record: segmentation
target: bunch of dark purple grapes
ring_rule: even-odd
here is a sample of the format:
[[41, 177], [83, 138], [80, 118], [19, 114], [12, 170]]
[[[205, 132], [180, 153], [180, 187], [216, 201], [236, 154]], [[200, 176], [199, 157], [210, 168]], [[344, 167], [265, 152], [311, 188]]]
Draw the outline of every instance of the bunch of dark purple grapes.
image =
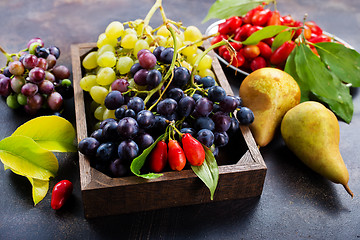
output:
[[253, 122], [254, 116], [251, 110], [242, 106], [241, 97], [227, 96], [223, 88], [217, 85], [215, 79], [209, 76], [201, 78], [198, 74], [194, 76], [195, 88], [190, 82], [191, 75], [188, 69], [180, 66], [174, 68], [171, 82], [168, 87], [164, 90], [168, 82], [163, 82], [161, 70], [166, 69], [172, 60], [174, 51], [172, 48], [157, 47], [153, 52], [146, 50], [139, 51], [138, 56], [139, 62], [134, 64], [130, 71], [136, 84], [142, 86], [147, 86], [148, 91], [160, 86], [160, 92], [165, 91], [163, 95], [154, 94], [145, 104], [146, 95], [142, 96], [143, 92], [131, 91], [129, 84], [125, 79], [118, 79], [112, 85], [112, 91], [105, 97], [105, 107], [110, 110], [115, 110], [115, 119], [107, 119], [101, 122], [98, 129], [93, 132], [90, 137], [83, 139], [79, 144], [79, 151], [90, 158], [92, 166], [101, 171], [115, 177], [126, 176], [129, 172], [129, 167], [133, 159], [137, 157], [157, 139], [166, 129], [170, 122], [174, 122], [175, 126], [183, 133], [189, 133], [203, 144], [211, 149], [214, 155], [218, 154], [219, 148], [224, 147], [229, 142], [229, 138], [239, 132], [239, 124], [247, 125]]
[[26, 112], [30, 114], [35, 114], [41, 109], [50, 109], [54, 112], [60, 112], [63, 107], [63, 100], [69, 98], [73, 97], [73, 89], [71, 85], [69, 69], [65, 66], [61, 65], [55, 66], [60, 55], [60, 49], [55, 46], [44, 48], [44, 42], [39, 38], [34, 38], [29, 41], [27, 45], [27, 49], [16, 54], [11, 55], [4, 53], [8, 58], [7, 66], [3, 67], [0, 71], [0, 95], [6, 98], [6, 102], [9, 107], [15, 109], [19, 108], [23, 106]]

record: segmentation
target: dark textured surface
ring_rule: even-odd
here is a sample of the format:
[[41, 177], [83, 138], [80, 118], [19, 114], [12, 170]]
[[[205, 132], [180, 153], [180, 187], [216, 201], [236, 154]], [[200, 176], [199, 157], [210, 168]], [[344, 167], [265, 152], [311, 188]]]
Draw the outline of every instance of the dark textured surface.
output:
[[[354, 199], [350, 198], [342, 186], [331, 183], [306, 168], [284, 145], [279, 137], [268, 146], [261, 150], [268, 169], [262, 196], [256, 199], [232, 201], [169, 209], [88, 220], [84, 219], [81, 198], [77, 154], [57, 154], [60, 166], [58, 176], [50, 181], [51, 190], [57, 181], [67, 178], [74, 183], [74, 193], [68, 205], [56, 213], [50, 207], [50, 191], [42, 202], [33, 208], [31, 196], [31, 186], [26, 178], [0, 170], [0, 239], [360, 239], [360, 185], [359, 141], [360, 118], [360, 100], [358, 89], [354, 89], [354, 116], [350, 125], [340, 121], [340, 150], [349, 171], [350, 177], [349, 185], [355, 195]], [[58, 45], [62, 51], [59, 63], [71, 67], [70, 50], [70, 44], [96, 41], [98, 36], [112, 20], [126, 21], [144, 17], [154, 1], [146, 0], [131, 1], [99, 0], [78, 0], [28, 1], [0, 1], [1, 23], [0, 45], [9, 52], [23, 49], [30, 38], [39, 36], [48, 44]], [[360, 0], [330, 0], [326, 1], [314, 0], [278, 0], [278, 8], [282, 14], [288, 13], [300, 20], [308, 12], [308, 19], [314, 20], [325, 30], [342, 38], [360, 51]], [[182, 1], [164, 0], [164, 6], [167, 17], [177, 21], [182, 20], [185, 26], [196, 25], [204, 32], [209, 24], [216, 20], [201, 24], [213, 1]], [[5, 102], [0, 100], [0, 138], [8, 137], [20, 124], [29, 119], [18, 112], [8, 109]], [[225, 70], [234, 89], [239, 88], [241, 76], [234, 77], [233, 70]], [[73, 103], [68, 101], [66, 118], [74, 122]], [[151, 22], [155, 27], [162, 21], [158, 13]], [[0, 65], [4, 66], [5, 58], [0, 55]]]

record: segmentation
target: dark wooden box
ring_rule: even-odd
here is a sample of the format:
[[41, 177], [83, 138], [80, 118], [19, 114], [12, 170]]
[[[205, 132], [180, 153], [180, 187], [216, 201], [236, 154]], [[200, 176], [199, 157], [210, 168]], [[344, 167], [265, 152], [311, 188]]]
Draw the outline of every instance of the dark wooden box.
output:
[[[152, 180], [148, 180], [133, 176], [118, 178], [112, 178], [91, 167], [89, 161], [83, 154], [79, 153], [80, 176], [83, 205], [86, 218], [90, 218], [109, 215], [113, 215], [164, 208], [205, 203], [211, 202], [209, 190], [199, 178], [193, 173], [191, 169], [178, 172], [173, 171], [164, 173], [162, 177]], [[219, 169], [219, 180], [213, 201], [219, 201], [255, 197], [261, 195], [267, 168], [250, 131], [247, 126], [240, 126], [241, 132], [238, 137], [222, 150], [217, 158]], [[78, 142], [89, 135], [91, 131], [87, 123], [91, 122], [87, 111], [88, 107], [86, 103], [89, 97], [79, 86], [79, 82], [82, 77], [81, 61], [86, 54], [92, 50], [96, 49], [96, 43], [84, 43], [71, 46], [75, 108], [76, 118], [77, 138]], [[229, 95], [233, 95], [231, 88], [214, 53], [211, 50], [210, 54], [213, 59], [213, 68], [219, 83]]]

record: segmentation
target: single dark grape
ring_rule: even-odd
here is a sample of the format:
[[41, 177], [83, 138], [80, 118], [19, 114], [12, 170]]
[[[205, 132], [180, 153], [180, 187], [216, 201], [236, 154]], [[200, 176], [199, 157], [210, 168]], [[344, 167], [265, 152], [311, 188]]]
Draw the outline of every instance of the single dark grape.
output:
[[226, 112], [232, 112], [237, 108], [238, 104], [238, 102], [235, 97], [231, 96], [226, 96], [223, 100], [219, 102], [219, 104], [221, 111]]
[[55, 56], [56, 59], [58, 59], [60, 55], [60, 53], [61, 53], [59, 48], [55, 46], [51, 46], [48, 48], [51, 55]]
[[56, 58], [55, 56], [50, 54], [46, 59], [47, 65], [47, 69], [51, 69], [55, 66], [57, 61], [56, 62]]
[[226, 97], [226, 93], [224, 89], [222, 87], [218, 86], [213, 86], [209, 88], [208, 93], [208, 97], [211, 101], [215, 102], [219, 102], [225, 98]]
[[251, 124], [254, 120], [254, 115], [252, 111], [249, 108], [245, 107], [241, 107], [240, 110], [237, 111], [236, 116], [238, 120], [241, 125], [247, 125]]
[[87, 156], [95, 156], [97, 149], [100, 145], [100, 142], [96, 139], [92, 137], [88, 137], [83, 139], [79, 142], [78, 147], [79, 151], [83, 154]]
[[69, 69], [65, 66], [64, 65], [61, 65], [54, 67], [52, 71], [53, 74], [58, 81], [64, 79], [68, 79], [70, 77], [70, 73]]
[[192, 97], [195, 101], [195, 102], [201, 98], [202, 98], [202, 95], [195, 93], [195, 95], [194, 93]]
[[237, 99], [238, 107], [242, 107], [243, 103], [241, 97], [239, 96], [235, 96], [236, 101]]
[[174, 88], [170, 89], [167, 93], [167, 97], [170, 98], [174, 99], [177, 102], [179, 102], [180, 99], [184, 97], [184, 93], [182, 89], [178, 88]]
[[172, 61], [174, 53], [174, 49], [171, 47], [167, 48], [165, 48], [160, 54], [160, 56], [159, 61], [165, 64], [170, 64]]
[[153, 51], [153, 53], [157, 59], [158, 61], [160, 58], [160, 56], [161, 52], [166, 48], [162, 46], [160, 46], [156, 47]]
[[150, 128], [154, 125], [155, 121], [155, 117], [153, 113], [151, 111], [147, 110], [142, 110], [137, 114], [137, 118], [136, 119], [140, 127], [146, 129]]
[[[22, 94], [28, 97], [30, 97], [34, 95], [38, 92], [38, 85], [37, 85], [33, 83], [27, 82], [29, 83], [26, 83], [22, 86], [21, 91]], [[0, 90], [2, 87], [2, 83], [4, 80], [5, 79], [1, 79], [0, 82]]]
[[157, 87], [160, 83], [162, 79], [162, 77], [161, 72], [156, 69], [154, 69], [149, 71], [146, 77], [146, 82], [149, 87], [153, 88]]
[[113, 178], [114, 177], [121, 177], [126, 176], [129, 172], [129, 165], [127, 161], [123, 159], [118, 158], [116, 159], [110, 163], [110, 172]]
[[140, 55], [138, 59], [141, 66], [142, 67], [146, 69], [151, 69], [155, 67], [157, 60], [155, 56], [152, 52], [148, 51], [150, 52], [145, 52]]
[[98, 129], [94, 131], [93, 131], [91, 135], [89, 136], [93, 138], [94, 138], [100, 142], [103, 142], [104, 140], [103, 135], [102, 137], [103, 131], [103, 129]]
[[48, 80], [46, 80], [42, 81], [38, 86], [39, 90], [40, 93], [47, 94], [51, 94], [54, 90], [55, 88], [53, 83], [52, 82]]
[[146, 69], [141, 69], [135, 73], [134, 78], [134, 82], [140, 86], [144, 86], [147, 85], [147, 81], [146, 81], [148, 73], [148, 70]]
[[132, 109], [126, 109], [124, 113], [124, 117], [131, 117], [135, 119], [136, 118], [136, 114], [134, 110]]
[[196, 119], [194, 123], [194, 128], [198, 131], [202, 129], [208, 129], [212, 131], [215, 129], [215, 124], [211, 118], [207, 117], [200, 117]]
[[132, 140], [129, 139], [121, 142], [118, 147], [118, 155], [120, 159], [123, 159], [129, 162], [139, 155], [139, 148], [137, 144]]
[[202, 97], [196, 101], [194, 110], [201, 116], [208, 116], [213, 109], [213, 104], [208, 98], [204, 97]]
[[165, 130], [168, 125], [169, 124], [165, 121], [167, 120], [166, 118], [162, 116], [156, 115], [155, 118], [155, 122], [153, 127], [152, 130], [159, 133], [164, 133]]
[[188, 133], [194, 137], [196, 134], [196, 133], [195, 129], [188, 127], [186, 128], [182, 128], [181, 127], [180, 132], [184, 134], [187, 133]]
[[221, 111], [221, 109], [219, 105], [220, 104], [215, 103], [213, 104], [213, 108], [212, 112], [215, 113]]
[[97, 149], [96, 154], [96, 158], [100, 160], [100, 162], [106, 163], [104, 162], [110, 162], [116, 155], [115, 156], [116, 150], [116, 144], [112, 142], [101, 143], [100, 145]]
[[105, 98], [104, 104], [106, 108], [110, 110], [114, 110], [118, 108], [124, 104], [124, 98], [121, 92], [116, 90], [114, 91], [109, 92]]
[[178, 67], [174, 69], [174, 75], [172, 83], [174, 86], [179, 87], [181, 88], [187, 84], [190, 79], [190, 72], [187, 68], [183, 67]]
[[32, 69], [31, 69], [29, 73], [29, 75], [30, 81], [36, 84], [38, 84], [42, 82], [45, 78], [45, 72], [42, 68], [36, 67]]
[[136, 73], [137, 72], [141, 69], [142, 69], [141, 65], [138, 63], [137, 63], [133, 64], [134, 65], [130, 68], [130, 72], [133, 77]]
[[111, 85], [111, 87], [112, 91], [116, 90], [122, 92], [122, 93], [127, 91], [128, 90], [129, 82], [125, 79], [116, 79]]
[[54, 111], [58, 111], [62, 108], [63, 104], [63, 97], [59, 94], [61, 93], [56, 92], [52, 92], [48, 97], [47, 99], [47, 103], [50, 109]]
[[118, 124], [115, 120], [114, 122], [110, 122], [105, 125], [102, 130], [102, 136], [105, 142], [106, 141], [116, 141], [119, 137], [119, 135], [117, 131], [118, 125]]
[[214, 143], [217, 147], [221, 147], [225, 146], [229, 142], [229, 138], [226, 132], [215, 132], [214, 135]]
[[136, 97], [131, 97], [128, 102], [127, 104], [129, 109], [133, 109], [135, 112], [136, 113], [137, 113], [142, 110], [144, 109], [144, 101], [139, 97], [138, 97], [134, 96]]
[[201, 78], [195, 82], [199, 83], [197, 84], [202, 84], [203, 86], [203, 88], [209, 88], [216, 85], [215, 79], [209, 76], [208, 76]]
[[216, 112], [212, 117], [213, 122], [214, 120], [215, 126], [215, 131], [222, 132], [226, 132], [230, 127], [231, 123], [231, 119], [229, 115], [222, 112]]
[[41, 47], [38, 47], [35, 49], [35, 53], [37, 57], [46, 59], [50, 53], [50, 51], [46, 48]]
[[201, 129], [197, 134], [196, 139], [203, 144], [208, 147], [212, 147], [211, 146], [214, 142], [214, 135], [212, 131], [208, 129]]
[[27, 98], [27, 106], [32, 109], [34, 110], [38, 110], [42, 107], [44, 102], [44, 97], [40, 94], [38, 93], [32, 96]]
[[5, 76], [10, 78], [13, 74], [10, 72], [9, 67], [8, 65], [6, 68], [5, 66], [5, 70], [4, 68], [3, 73]]
[[116, 120], [112, 118], [108, 118], [102, 121], [101, 122], [99, 126], [100, 129], [103, 129], [106, 124], [110, 122], [116, 122]]
[[174, 113], [177, 107], [177, 103], [174, 99], [170, 98], [167, 98], [161, 101], [157, 104], [157, 113], [162, 114], [160, 115], [168, 116]]
[[231, 117], [231, 122], [230, 127], [227, 132], [229, 137], [230, 137], [234, 136], [238, 131], [239, 133], [239, 124], [238, 120], [234, 117]]
[[179, 116], [178, 116], [177, 112], [175, 112], [169, 115], [163, 116], [169, 121], [175, 121], [179, 120]]
[[138, 51], [137, 56], [138, 60], [140, 56], [145, 53], [150, 53], [152, 52], [148, 49], [140, 49], [142, 50]]
[[[11, 84], [11, 79], [7, 77], [5, 77], [0, 79], [0, 95], [3, 96], [7, 96], [11, 93], [11, 89], [10, 82]], [[35, 93], [30, 92], [32, 93], [29, 95], [32, 95], [36, 93], [37, 92], [37, 88]], [[21, 87], [24, 88], [24, 87], [25, 86]], [[37, 87], [36, 84], [35, 86]]]
[[188, 96], [184, 96], [186, 97], [181, 98], [178, 104], [178, 110], [177, 110], [180, 116], [184, 117], [188, 117], [193, 111], [195, 107], [195, 101], [192, 97]]
[[137, 121], [133, 118], [129, 117], [125, 117], [119, 121], [117, 130], [120, 136], [121, 136], [125, 138], [131, 138], [135, 137], [139, 130], [139, 127]]
[[116, 119], [120, 120], [121, 119], [124, 117], [124, 114], [127, 109], [127, 107], [128, 106], [125, 105], [121, 106], [122, 107], [116, 109], [114, 114], [115, 114]]
[[31, 69], [37, 66], [38, 64], [38, 59], [35, 55], [29, 54], [27, 54], [23, 57], [22, 62], [23, 64], [26, 69]]
[[154, 139], [153, 138], [150, 134], [146, 133], [141, 133], [143, 134], [139, 134], [136, 138], [135, 141], [138, 145], [140, 152], [141, 152], [152, 145], [154, 143]]

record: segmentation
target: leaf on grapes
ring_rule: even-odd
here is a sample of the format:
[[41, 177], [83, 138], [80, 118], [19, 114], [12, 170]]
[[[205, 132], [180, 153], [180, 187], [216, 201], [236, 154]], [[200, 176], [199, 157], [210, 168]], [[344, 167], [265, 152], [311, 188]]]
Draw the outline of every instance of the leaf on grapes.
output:
[[166, 134], [164, 134], [159, 137], [158, 138], [151, 146], [144, 150], [142, 154], [135, 158], [132, 162], [130, 168], [132, 173], [137, 176], [140, 177], [147, 179], [154, 179], [162, 176], [163, 174], [152, 173], [142, 174], [140, 173], [141, 169], [145, 163], [148, 155], [150, 154], [152, 150], [156, 145], [159, 141], [165, 138]]
[[[307, 93], [307, 89], [320, 100], [328, 104], [329, 108], [333, 110], [335, 114], [348, 123], [351, 121], [353, 110], [352, 98], [349, 91], [349, 88], [343, 84], [336, 75], [332, 73], [322, 61], [311, 51], [309, 47], [304, 44], [301, 44], [296, 47], [296, 53], [294, 57], [295, 67], [297, 75], [297, 80], [302, 92], [302, 100], [309, 98], [305, 94]], [[288, 69], [289, 71], [290, 66], [289, 64]]]
[[31, 138], [42, 147], [50, 151], [57, 152], [76, 152], [77, 150], [74, 144], [74, 140], [76, 136], [75, 130], [70, 122], [63, 118], [58, 116], [52, 115], [54, 116], [43, 116], [32, 119], [17, 128], [13, 134], [13, 136], [18, 135], [26, 136]]
[[278, 48], [283, 44], [288, 41], [292, 39], [292, 32], [290, 31], [283, 31], [285, 32], [280, 32], [279, 34], [275, 36], [274, 40], [271, 46], [272, 51], [274, 51]]
[[215, 158], [212, 153], [210, 149], [203, 145], [205, 152], [205, 160], [201, 166], [191, 166], [192, 169], [197, 176], [203, 181], [205, 185], [209, 188], [211, 196], [211, 200], [213, 200], [213, 197], [218, 183], [219, 175], [219, 171], [217, 163]]
[[315, 44], [315, 46], [317, 51], [320, 56], [322, 61], [323, 61], [328, 65], [330, 69], [338, 78], [347, 83], [351, 83], [355, 87], [360, 87], [360, 54], [354, 50], [347, 47], [341, 44], [332, 42], [323, 42]]
[[224, 19], [228, 18], [232, 16], [240, 16], [244, 15], [249, 11], [255, 7], [263, 3], [267, 3], [274, 2], [274, 0], [221, 0], [217, 0], [210, 8], [207, 15], [202, 22], [203, 23], [213, 18]]
[[272, 37], [289, 28], [288, 26], [276, 25], [272, 25], [274, 26], [267, 26], [255, 32], [249, 36], [246, 40], [242, 42], [242, 44], [247, 45], [255, 45], [259, 43], [262, 40]]
[[[30, 177], [26, 176], [32, 186], [32, 194], [34, 205], [35, 205], [41, 201], [46, 195], [48, 191], [49, 187], [49, 182], [48, 180], [44, 180], [34, 179]], [[23, 174], [12, 169], [9, 166], [5, 165], [4, 164], [4, 168], [5, 170], [9, 169], [14, 172], [14, 173], [19, 175], [24, 176]]]
[[28, 177], [34, 178], [40, 180], [49, 180], [50, 177], [54, 177], [58, 170], [58, 161], [53, 153], [39, 146], [35, 141], [28, 137], [24, 136], [10, 136], [0, 141], [0, 158], [4, 165], [8, 167], [12, 170], [17, 174]]

